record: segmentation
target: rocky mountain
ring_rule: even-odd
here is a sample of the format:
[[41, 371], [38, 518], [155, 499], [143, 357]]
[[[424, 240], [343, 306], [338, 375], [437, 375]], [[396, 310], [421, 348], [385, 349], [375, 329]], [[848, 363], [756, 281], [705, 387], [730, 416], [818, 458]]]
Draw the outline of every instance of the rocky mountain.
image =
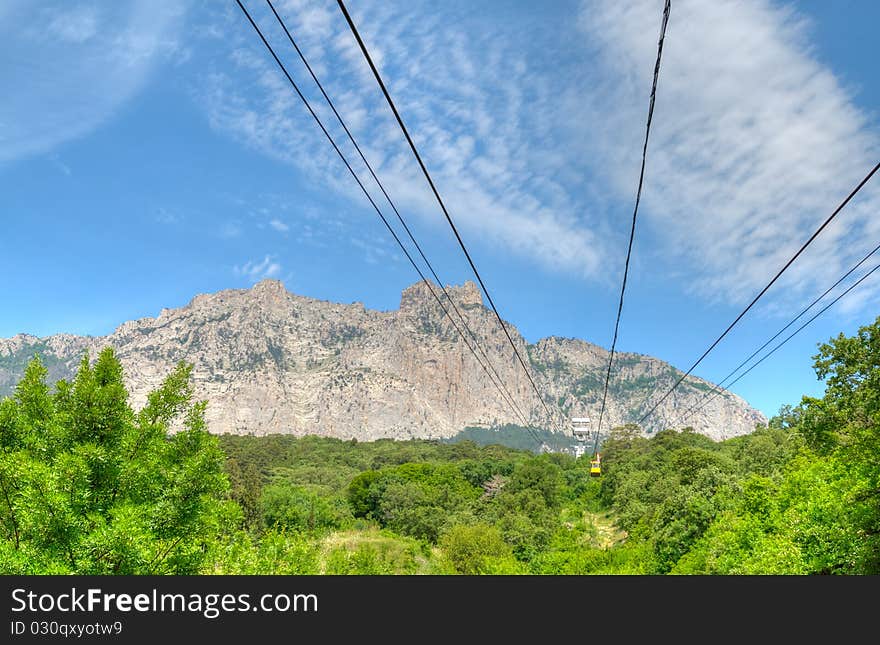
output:
[[[422, 282], [403, 291], [399, 309], [387, 312], [368, 310], [361, 303], [338, 304], [291, 294], [279, 281], [265, 280], [246, 290], [227, 290], [197, 297], [181, 309], [163, 309], [158, 317], [127, 321], [106, 337], [83, 337], [65, 334], [42, 338], [22, 334], [0, 341], [0, 397], [11, 393], [30, 357], [39, 352], [53, 379], [70, 378], [86, 350], [93, 358], [102, 347], [114, 346], [122, 362], [135, 408], [180, 359], [192, 363], [196, 396], [208, 400], [208, 424], [213, 433], [323, 435], [364, 440], [380, 438], [452, 437], [467, 426], [489, 427], [522, 422], [489, 379]], [[598, 418], [608, 352], [583, 340], [549, 337], [529, 345], [511, 324], [506, 325], [554, 417], [552, 422], [532, 389], [492, 311], [486, 308], [475, 284], [469, 282], [448, 289], [522, 414], [538, 428], [566, 428], [569, 415]], [[661, 392], [670, 387], [682, 373], [665, 362], [644, 355], [617, 353], [603, 428], [638, 420]], [[731, 393], [716, 397], [687, 422], [696, 430], [716, 439], [748, 433], [767, 418]], [[711, 383], [689, 376], [646, 423], [645, 432], [664, 428], [709, 390]]]

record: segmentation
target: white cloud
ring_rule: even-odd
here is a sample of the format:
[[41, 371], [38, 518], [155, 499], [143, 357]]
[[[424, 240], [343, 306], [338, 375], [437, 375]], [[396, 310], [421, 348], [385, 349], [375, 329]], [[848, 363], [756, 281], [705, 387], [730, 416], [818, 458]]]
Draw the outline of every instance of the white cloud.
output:
[[172, 225], [178, 224], [183, 220], [179, 213], [174, 210], [164, 207], [159, 207], [156, 212], [155, 221], [161, 224]]
[[[584, 0], [578, 23], [555, 25], [560, 34], [535, 44], [538, 27], [497, 21], [491, 23], [429, 11], [425, 5], [377, 3], [357, 7], [353, 15], [452, 214], [469, 244], [479, 240], [549, 269], [618, 286], [635, 190], [662, 8], [662, 0]], [[792, 9], [764, 0], [684, 0], [674, 3], [665, 45], [633, 269], [666, 275], [705, 298], [734, 303], [747, 302], [787, 260], [877, 160], [880, 143], [867, 118], [832, 71], [819, 62], [808, 41], [811, 26]], [[361, 194], [248, 25], [230, 15], [234, 54], [211, 74], [202, 98], [213, 126], [272, 157], [301, 169], [309, 178], [364, 204]], [[404, 215], [417, 215], [440, 230], [446, 224], [344, 22], [330, 4], [293, 0], [280, 10]], [[839, 217], [784, 276], [771, 295], [799, 299], [822, 290], [861, 256], [880, 234], [880, 219], [871, 216], [880, 204], [879, 177]], [[269, 13], [257, 13], [257, 19], [358, 171], [362, 167]]]
[[[599, 272], [603, 253], [595, 235], [585, 224], [585, 205], [572, 197], [567, 182], [572, 181], [569, 152], [560, 152], [551, 142], [555, 121], [542, 113], [553, 108], [560, 90], [540, 80], [517, 45], [489, 32], [463, 35], [440, 19], [405, 6], [372, 5], [367, 18], [359, 21], [376, 61], [389, 80], [391, 90], [455, 220], [470, 243], [480, 240], [553, 269], [594, 277]], [[297, 166], [314, 180], [346, 194], [358, 205], [367, 202], [251, 29], [239, 24], [234, 33], [247, 36], [229, 59], [236, 71], [218, 68], [209, 78], [203, 98], [212, 126], [281, 161]], [[442, 230], [446, 223], [349, 33], [334, 8], [311, 2], [295, 1], [279, 10], [405, 217], [417, 215]], [[312, 104], [369, 188], [374, 188], [352, 148], [295, 57], [271, 14], [259, 13], [255, 16], [281, 56], [290, 61], [289, 70], [313, 100]], [[437, 57], [437, 51], [452, 51], [451, 56]]]
[[[648, 158], [643, 216], [663, 244], [661, 254], [688, 273], [695, 292], [732, 302], [747, 302], [772, 277], [876, 162], [880, 148], [876, 134], [833, 72], [817, 61], [808, 42], [811, 26], [791, 9], [763, 0], [680, 1], [673, 4], [664, 50]], [[590, 0], [583, 3], [580, 25], [601, 63], [593, 78], [596, 89], [586, 106], [586, 123], [602, 124], [584, 133], [595, 144], [593, 157], [604, 160], [597, 170], [623, 197], [634, 194], [662, 7], [660, 0]], [[877, 181], [865, 188], [865, 197], [850, 205], [789, 270], [774, 294], [821, 291], [875, 243], [880, 227], [870, 222], [880, 203]], [[874, 230], [867, 247], [861, 241], [868, 230]]]
[[364, 261], [370, 264], [386, 263], [390, 261], [397, 262], [401, 259], [397, 254], [391, 251], [392, 244], [386, 237], [355, 235], [349, 239], [349, 243], [356, 248], [362, 251]]
[[237, 265], [232, 268], [235, 275], [246, 278], [252, 282], [256, 282], [268, 278], [276, 278], [281, 274], [282, 268], [280, 264], [276, 260], [276, 256], [267, 254], [260, 260], [250, 260], [242, 265]]
[[275, 230], [283, 233], [289, 231], [289, 227], [286, 223], [279, 219], [274, 218], [269, 221], [269, 225]]
[[98, 20], [97, 9], [93, 6], [83, 5], [56, 11], [50, 16], [47, 28], [50, 35], [72, 43], [80, 44], [92, 38], [98, 32]]
[[70, 177], [72, 174], [72, 170], [70, 166], [62, 161], [58, 155], [50, 155], [49, 159], [64, 175]]
[[241, 223], [237, 220], [231, 220], [223, 223], [223, 224], [220, 228], [219, 233], [220, 237], [227, 239], [235, 238], [240, 236], [242, 232], [242, 228]]
[[4, 19], [0, 23], [0, 57], [4, 62], [4, 85], [17, 91], [5, 93], [0, 105], [0, 163], [48, 151], [62, 143], [86, 134], [107, 120], [127, 101], [143, 88], [157, 62], [177, 51], [176, 33], [188, 4], [169, 0], [137, 0], [126, 3], [56, 3], [26, 0], [9, 0], [3, 8]]

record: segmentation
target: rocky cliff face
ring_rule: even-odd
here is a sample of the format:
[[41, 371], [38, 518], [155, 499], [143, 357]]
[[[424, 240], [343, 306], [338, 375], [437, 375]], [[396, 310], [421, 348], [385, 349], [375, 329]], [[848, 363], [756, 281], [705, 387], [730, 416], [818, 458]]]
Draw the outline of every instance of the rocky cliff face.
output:
[[[22, 335], [0, 341], [0, 396], [10, 394], [30, 357], [39, 352], [53, 379], [71, 377], [86, 350], [94, 357], [107, 344], [115, 348], [123, 364], [134, 407], [140, 407], [177, 361], [191, 362], [197, 397], [208, 400], [207, 420], [214, 433], [323, 435], [364, 440], [380, 438], [451, 437], [466, 427], [523, 423], [486, 375], [422, 282], [403, 291], [398, 311], [372, 311], [357, 303], [346, 306], [290, 294], [279, 281], [266, 280], [247, 290], [228, 290], [196, 297], [183, 309], [163, 309], [158, 317], [126, 322], [107, 337], [81, 337], [64, 334], [44, 338]], [[549, 337], [529, 346], [511, 324], [508, 329], [554, 416], [551, 422], [516, 360], [493, 313], [485, 307], [475, 284], [448, 289], [519, 409], [532, 425], [548, 428], [567, 427], [568, 415], [598, 417], [607, 360], [606, 350], [580, 340]], [[671, 366], [651, 357], [624, 353], [617, 356], [602, 428], [637, 420], [681, 374]], [[688, 425], [716, 440], [749, 432], [766, 418], [734, 395], [725, 392], [688, 420]], [[711, 384], [690, 376], [645, 424], [648, 431], [663, 429], [701, 397]]]

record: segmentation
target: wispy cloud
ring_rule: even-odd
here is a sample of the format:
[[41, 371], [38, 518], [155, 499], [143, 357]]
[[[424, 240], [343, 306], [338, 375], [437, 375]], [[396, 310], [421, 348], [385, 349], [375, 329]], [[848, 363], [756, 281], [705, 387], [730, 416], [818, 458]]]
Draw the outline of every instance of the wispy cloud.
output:
[[373, 236], [354, 235], [349, 240], [350, 244], [360, 250], [363, 254], [364, 261], [370, 264], [386, 263], [390, 261], [397, 262], [401, 259], [399, 255], [392, 250], [390, 245], [386, 238]]
[[240, 221], [236, 220], [229, 220], [222, 224], [219, 230], [219, 234], [221, 238], [230, 239], [239, 237], [242, 233], [242, 226]]
[[68, 42], [79, 44], [89, 40], [98, 33], [98, 26], [99, 20], [96, 6], [81, 5], [70, 8], [65, 8], [52, 13], [49, 17], [47, 28], [49, 35]]
[[275, 230], [283, 233], [288, 232], [290, 227], [286, 223], [279, 219], [274, 218], [269, 221], [269, 226]]
[[276, 256], [267, 254], [260, 260], [250, 260], [241, 265], [237, 265], [232, 268], [235, 275], [246, 278], [253, 283], [267, 278], [276, 278], [281, 275], [282, 269], [281, 264], [277, 261]]
[[65, 176], [70, 177], [72, 174], [72, 170], [70, 166], [60, 159], [61, 158], [57, 155], [52, 154], [49, 158], [53, 165], [55, 165]]
[[[876, 162], [880, 146], [865, 114], [855, 107], [851, 95], [830, 70], [817, 61], [808, 41], [811, 26], [791, 8], [763, 0], [702, 2], [687, 0], [675, 3], [667, 34], [649, 154], [644, 213], [652, 231], [662, 243], [660, 253], [682, 269], [697, 293], [734, 302], [745, 302], [777, 271]], [[634, 193], [662, 4], [655, 0], [587, 0], [579, 23], [600, 64], [591, 76], [596, 90], [585, 105], [591, 126], [584, 139], [594, 141], [593, 157], [604, 161], [595, 169], [622, 197]], [[776, 293], [815, 291], [831, 282], [876, 241], [880, 192], [875, 181], [795, 264]]]
[[[594, 277], [601, 267], [602, 249], [590, 227], [583, 225], [585, 205], [572, 197], [570, 159], [549, 142], [556, 123], [544, 114], [556, 103], [560, 89], [544, 82], [511, 40], [471, 24], [473, 33], [465, 34], [418, 9], [377, 5], [370, 6], [363, 20], [365, 38], [375, 45], [375, 57], [387, 77], [424, 156], [457, 222], [471, 238], [532, 260], [545, 267]], [[206, 84], [204, 100], [212, 125], [270, 156], [300, 168], [314, 179], [363, 203], [363, 197], [253, 33], [242, 28], [240, 19], [228, 28], [244, 39], [229, 59], [236, 71], [216, 70]], [[331, 5], [296, 0], [280, 7], [377, 171], [400, 207], [440, 227], [445, 223], [342, 20]], [[357, 158], [321, 100], [312, 103], [353, 163]], [[283, 33], [264, 14], [262, 23], [280, 51], [286, 52]], [[314, 92], [297, 64], [289, 66], [310, 95]], [[437, 57], [439, 51], [451, 52], [449, 56]]]
[[156, 63], [178, 51], [176, 36], [188, 3], [171, 0], [137, 0], [126, 3], [54, 3], [42, 1], [12, 0], [4, 5], [4, 20], [0, 22], [0, 57], [4, 62], [4, 85], [18, 91], [5, 93], [0, 105], [0, 163], [47, 151], [66, 141], [87, 134], [109, 118], [145, 85]]
[[155, 217], [155, 221], [161, 224], [170, 225], [175, 225], [180, 223], [183, 217], [176, 210], [165, 207], [159, 207], [156, 212]]
[[[452, 213], [467, 238], [528, 259], [544, 268], [616, 285], [628, 232], [662, 8], [660, 0], [583, 0], [578, 21], [554, 24], [552, 36], [511, 21], [454, 20], [447, 12], [441, 18], [421, 4], [373, 3], [355, 8], [355, 18]], [[667, 35], [649, 154], [635, 269], [663, 274], [703, 297], [735, 303], [745, 302], [772, 276], [876, 161], [880, 148], [876, 130], [832, 71], [818, 61], [808, 41], [811, 27], [793, 8], [766, 0], [682, 0], [675, 4]], [[278, 160], [296, 166], [314, 181], [364, 204], [362, 196], [246, 23], [229, 13], [231, 56], [209, 76], [202, 99], [215, 128]], [[444, 221], [350, 34], [331, 3], [291, 0], [280, 9], [392, 195], [404, 212], [442, 228]], [[793, 267], [773, 293], [799, 298], [822, 290], [866, 251], [864, 241], [880, 238], [880, 219], [871, 216], [880, 204], [880, 181], [874, 181]], [[356, 157], [269, 14], [257, 17], [337, 140], [353, 162]]]

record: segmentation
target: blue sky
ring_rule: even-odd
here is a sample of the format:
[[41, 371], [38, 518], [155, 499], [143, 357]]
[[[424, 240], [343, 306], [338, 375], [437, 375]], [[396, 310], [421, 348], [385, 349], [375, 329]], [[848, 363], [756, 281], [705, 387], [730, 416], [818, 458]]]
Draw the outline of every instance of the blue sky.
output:
[[[278, 278], [297, 294], [384, 309], [396, 308], [401, 290], [418, 279], [285, 82], [234, 3], [144, 0], [66, 3], [11, 0], [0, 5], [0, 80], [7, 91], [0, 105], [0, 270], [4, 274], [0, 334], [109, 333], [120, 323], [186, 304], [195, 294], [248, 286], [265, 277]], [[475, 3], [351, 2], [349, 6], [500, 310], [530, 341], [556, 334], [609, 346], [636, 184], [663, 0]], [[880, 5], [871, 1], [674, 1], [665, 46], [641, 209], [618, 346], [688, 367], [880, 158], [880, 87], [873, 64], [880, 56], [872, 27], [880, 23]], [[277, 5], [445, 282], [474, 279], [332, 0], [279, 1]], [[880, 241], [880, 179], [874, 179], [695, 373], [716, 382]], [[818, 343], [876, 318], [880, 282], [872, 277], [733, 388], [766, 414], [822, 390], [810, 365]], [[252, 0], [249, 6], [323, 117], [329, 115], [264, 3]]]

